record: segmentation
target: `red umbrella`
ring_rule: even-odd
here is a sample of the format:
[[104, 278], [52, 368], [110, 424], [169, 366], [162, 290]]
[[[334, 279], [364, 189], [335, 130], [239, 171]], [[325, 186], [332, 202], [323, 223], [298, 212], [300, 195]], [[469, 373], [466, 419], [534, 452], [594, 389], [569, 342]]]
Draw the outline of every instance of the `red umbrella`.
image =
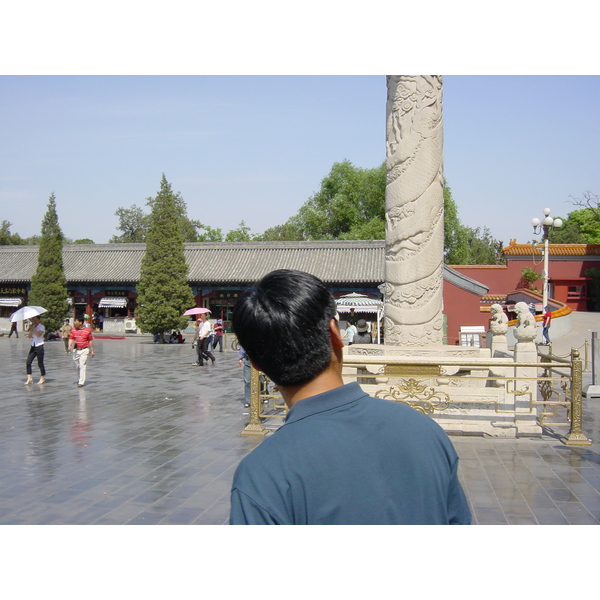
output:
[[209, 309], [201, 307], [195, 307], [184, 312], [183, 315], [192, 315], [204, 313], [212, 313]]

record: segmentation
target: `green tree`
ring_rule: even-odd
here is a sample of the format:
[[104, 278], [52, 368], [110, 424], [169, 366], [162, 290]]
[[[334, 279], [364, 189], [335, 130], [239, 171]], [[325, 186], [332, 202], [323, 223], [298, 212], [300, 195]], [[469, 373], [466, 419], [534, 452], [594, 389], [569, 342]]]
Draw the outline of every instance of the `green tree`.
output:
[[18, 233], [13, 234], [10, 232], [10, 228], [13, 224], [8, 221], [4, 219], [0, 224], [0, 245], [19, 245], [23, 243], [23, 241]]
[[[187, 215], [187, 206], [180, 192], [172, 193], [176, 214], [177, 212], [177, 223], [182, 234], [184, 242], [194, 242], [198, 241], [198, 230], [204, 228], [204, 226], [200, 221], [189, 219]], [[156, 199], [155, 198], [147, 198], [147, 204], [152, 211]], [[151, 226], [152, 213], [148, 216], [150, 221], [149, 226]]]
[[38, 264], [37, 269], [31, 280], [31, 289], [28, 295], [28, 304], [46, 308], [48, 312], [42, 315], [41, 319], [46, 329], [46, 335], [60, 328], [69, 309], [67, 301], [68, 292], [64, 269], [62, 252], [64, 237], [59, 226], [54, 193], [49, 198], [48, 207], [42, 222], [41, 233], [38, 255]]
[[221, 228], [213, 228], [206, 225], [202, 225], [201, 227], [204, 231], [203, 233], [199, 233], [197, 241], [202, 242], [223, 242], [223, 234]]
[[447, 264], [461, 265], [470, 264], [470, 257], [469, 238], [468, 229], [461, 222], [458, 215], [458, 208], [452, 196], [451, 188], [444, 183], [443, 191], [444, 203], [444, 259]]
[[522, 271], [522, 278], [519, 287], [524, 287], [528, 288], [532, 290], [536, 290], [535, 282], [542, 279], [542, 275], [530, 267], [525, 267]]
[[444, 196], [444, 256], [446, 264], [452, 265], [499, 264], [504, 264], [505, 261], [501, 254], [503, 243], [493, 238], [490, 231], [487, 227], [481, 228], [473, 228], [463, 225], [459, 218], [457, 205], [453, 199], [450, 187], [444, 183], [443, 192]]
[[160, 335], [161, 342], [164, 342], [164, 333], [172, 329], [183, 329], [187, 322], [187, 318], [181, 315], [195, 304], [193, 295], [187, 281], [188, 269], [184, 255], [184, 241], [179, 219], [180, 211], [176, 204], [176, 196], [172, 191], [171, 186], [163, 173], [160, 185], [160, 190], [152, 201], [152, 210], [149, 229], [146, 238], [146, 251], [142, 260], [140, 279], [138, 287], [138, 301], [137, 322], [141, 331]]
[[22, 243], [22, 244], [27, 245], [39, 245], [41, 242], [41, 236], [36, 234], [27, 238], [23, 238]]
[[576, 243], [585, 244], [600, 244], [600, 220], [595, 211], [591, 208], [581, 208], [571, 212], [563, 219], [563, 226], [558, 229], [551, 229], [549, 233], [549, 240], [551, 243], [570, 244]]
[[364, 235], [365, 223], [370, 223], [367, 231], [374, 232], [384, 237], [385, 225], [385, 199], [386, 171], [385, 162], [375, 169], [364, 169], [356, 167], [347, 159], [340, 163], [334, 163], [330, 172], [321, 182], [320, 190], [313, 195], [302, 205], [297, 214], [288, 220], [289, 231], [297, 230], [304, 240], [347, 239], [360, 239], [360, 235]]
[[254, 238], [250, 232], [250, 227], [246, 226], [244, 221], [242, 220], [239, 225], [237, 229], [231, 230], [226, 234], [225, 241], [230, 242], [248, 242], [254, 239]]
[[504, 244], [492, 237], [490, 230], [485, 226], [482, 231], [479, 227], [477, 228], [467, 228], [469, 249], [469, 264], [476, 265], [494, 265], [505, 264], [505, 260], [501, 253]]
[[134, 204], [128, 209], [119, 207], [114, 213], [119, 219], [119, 224], [116, 228], [123, 233], [116, 235], [109, 240], [110, 243], [129, 243], [144, 242], [149, 228], [149, 217], [145, 214], [143, 209]]
[[255, 237], [257, 241], [298, 241], [304, 239], [298, 229], [288, 221], [284, 224], [275, 226], [266, 230], [261, 234]]
[[83, 239], [78, 239], [73, 241], [72, 243], [75, 244], [94, 244], [94, 241], [88, 238], [81, 238]]
[[[145, 214], [144, 209], [134, 204], [129, 208], [118, 208], [114, 214], [120, 219], [117, 228], [122, 233], [111, 238], [108, 243], [134, 243], [145, 242], [151, 225], [152, 213], [153, 206], [156, 200], [155, 198], [148, 198], [146, 203], [150, 208], [150, 214]], [[191, 219], [187, 215], [187, 206], [180, 192], [172, 194], [177, 217], [177, 222], [182, 234], [184, 242], [211, 241], [222, 241], [213, 239], [222, 235], [219, 230], [213, 230], [209, 227], [204, 226], [200, 221]], [[199, 234], [200, 229], [207, 229], [206, 235]]]

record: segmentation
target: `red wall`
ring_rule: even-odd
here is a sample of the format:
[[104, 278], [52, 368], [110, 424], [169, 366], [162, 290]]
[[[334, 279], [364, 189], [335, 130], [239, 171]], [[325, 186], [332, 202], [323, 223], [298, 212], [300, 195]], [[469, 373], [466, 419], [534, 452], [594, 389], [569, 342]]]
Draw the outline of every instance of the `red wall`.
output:
[[[461, 326], [484, 326], [487, 332], [491, 316], [489, 312], [482, 313], [480, 310], [480, 297], [474, 294], [460, 288], [444, 280], [443, 297], [444, 306], [443, 311], [447, 319], [447, 345], [455, 345], [460, 339], [459, 331]], [[481, 347], [485, 346], [485, 340], [482, 338]]]

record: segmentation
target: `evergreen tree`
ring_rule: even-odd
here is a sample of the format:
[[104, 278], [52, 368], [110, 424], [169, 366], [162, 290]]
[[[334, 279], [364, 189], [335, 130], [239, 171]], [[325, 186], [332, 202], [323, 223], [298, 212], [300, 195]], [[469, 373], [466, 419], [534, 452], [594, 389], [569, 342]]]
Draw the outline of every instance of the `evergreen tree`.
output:
[[184, 255], [184, 239], [179, 223], [180, 213], [177, 208], [175, 195], [163, 173], [159, 192], [152, 202], [152, 212], [150, 218], [150, 225], [146, 238], [146, 251], [142, 262], [138, 293], [137, 323], [141, 331], [154, 334], [160, 334], [161, 342], [165, 341], [162, 334], [172, 329], [183, 329], [187, 323], [187, 318], [181, 315], [195, 304], [193, 295], [187, 281], [188, 269]]
[[46, 335], [60, 328], [69, 310], [67, 299], [68, 293], [63, 263], [63, 247], [64, 237], [60, 228], [57, 217], [55, 197], [53, 193], [49, 198], [48, 208], [42, 222], [41, 235], [38, 254], [38, 264], [36, 272], [32, 277], [31, 284], [31, 289], [28, 296], [28, 304], [45, 308], [49, 311], [40, 316], [46, 330]]

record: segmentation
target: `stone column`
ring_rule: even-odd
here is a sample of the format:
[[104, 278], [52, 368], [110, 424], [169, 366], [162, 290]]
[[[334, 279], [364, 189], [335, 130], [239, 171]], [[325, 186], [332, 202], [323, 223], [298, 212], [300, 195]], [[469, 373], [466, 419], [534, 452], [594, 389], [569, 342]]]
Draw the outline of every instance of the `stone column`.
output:
[[[514, 407], [516, 412], [515, 423], [517, 430], [517, 436], [537, 436], [541, 435], [541, 428], [537, 423], [537, 411], [531, 403], [537, 399], [537, 383], [536, 379], [538, 369], [534, 367], [515, 367], [515, 377], [514, 392], [515, 396]], [[533, 363], [538, 362], [535, 340], [537, 334], [535, 320], [525, 302], [518, 302], [515, 306], [515, 310], [518, 320], [514, 333], [516, 340], [514, 356], [515, 362]], [[517, 378], [530, 378], [520, 380]]]
[[444, 242], [442, 82], [441, 76], [412, 76], [402, 75], [387, 77], [387, 127], [386, 246], [384, 298], [385, 306], [385, 343], [389, 345], [416, 346], [441, 346], [443, 341], [443, 248]]

